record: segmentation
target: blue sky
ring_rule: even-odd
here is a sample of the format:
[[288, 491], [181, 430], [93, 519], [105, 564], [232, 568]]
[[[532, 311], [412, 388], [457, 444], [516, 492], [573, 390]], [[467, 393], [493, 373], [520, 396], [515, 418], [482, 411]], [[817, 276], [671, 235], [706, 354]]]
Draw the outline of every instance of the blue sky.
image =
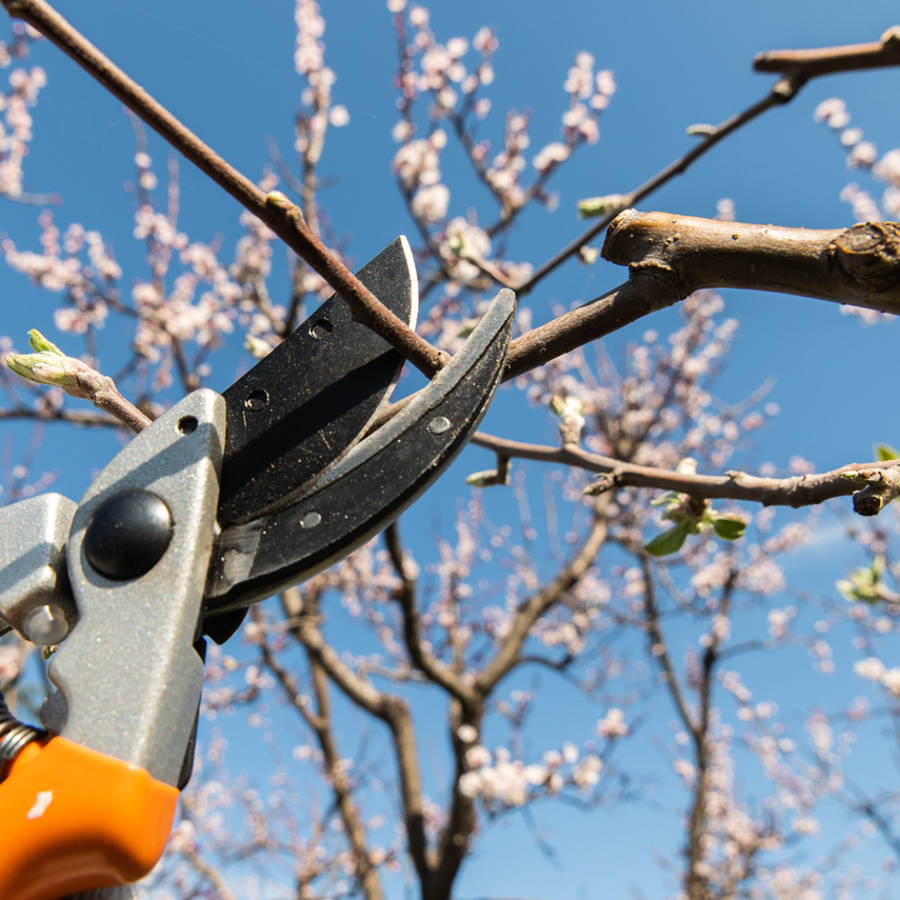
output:
[[[751, 72], [752, 55], [762, 50], [872, 41], [897, 20], [897, 5], [883, 0], [852, 4], [835, 0], [763, 0], [742, 4], [699, 0], [604, 4], [559, 0], [550, 5], [508, 0], [459, 0], [432, 6], [432, 27], [441, 41], [493, 24], [501, 41], [485, 137], [500, 138], [504, 109], [532, 110], [535, 148], [555, 138], [566, 99], [561, 85], [575, 52], [586, 49], [617, 78], [618, 90], [602, 119], [600, 143], [582, 150], [550, 184], [560, 198], [556, 213], [528, 213], [514, 230], [511, 257], [540, 261], [581, 231], [574, 207], [580, 197], [629, 190], [691, 146], [686, 126], [720, 121], [763, 95], [772, 78]], [[290, 156], [293, 114], [302, 86], [291, 63], [294, 37], [291, 3], [271, 0], [207, 2], [100, 0], [87, 4], [67, 0], [58, 5], [89, 37], [231, 162], [254, 178], [267, 166], [267, 138]], [[747, 292], [727, 292], [727, 310], [742, 321], [735, 348], [716, 388], [724, 402], [735, 402], [772, 376], [780, 415], [756, 437], [744, 463], [751, 468], [769, 460], [782, 468], [795, 453], [813, 460], [820, 470], [870, 457], [873, 442], [900, 443], [891, 394], [883, 389], [894, 382], [896, 324], [864, 327], [825, 302]], [[786, 107], [774, 110], [723, 144], [641, 206], [709, 217], [722, 197], [732, 198], [740, 220], [824, 228], [851, 224], [853, 215], [837, 196], [848, 179], [843, 152], [826, 128], [812, 121], [817, 103], [833, 94], [846, 98], [855, 123], [884, 151], [900, 143], [895, 112], [900, 70], [817, 79]], [[362, 263], [410, 225], [390, 171], [396, 115], [391, 84], [396, 58], [390, 15], [382, 2], [325, 2], [327, 62], [339, 74], [333, 98], [350, 109], [350, 126], [330, 132], [322, 175], [329, 180], [321, 201], [353, 260]], [[649, 846], [669, 855], [678, 847], [678, 792], [668, 789], [658, 793], [658, 808], [624, 806], [590, 819], [542, 806], [536, 815], [551, 826], [558, 857], [552, 865], [534, 849], [521, 816], [512, 813], [489, 832], [460, 881], [459, 898], [507, 896], [593, 898], [626, 895], [637, 884], [647, 897], [661, 896], [673, 883], [648, 857]], [[42, 45], [32, 58], [49, 72], [35, 115], [35, 141], [26, 165], [26, 189], [61, 193], [56, 224], [78, 221], [110, 237], [127, 281], [145, 275], [142, 246], [132, 238], [133, 198], [123, 188], [133, 177], [133, 128], [119, 105], [58, 51]], [[57, 425], [49, 429], [36, 466], [57, 473], [55, 488], [76, 498], [118, 445], [112, 434], [67, 436]], [[232, 246], [239, 236], [237, 204], [183, 163], [180, 226], [193, 238]], [[550, 318], [552, 304], [568, 305], [593, 298], [626, 278], [618, 266], [569, 264], [528, 297], [536, 323]], [[26, 329], [36, 326], [55, 339], [52, 297], [29, 286], [23, 277], [0, 267], [1, 329], [22, 347]], [[469, 450], [415, 513], [425, 528], [403, 525], [421, 558], [427, 558], [432, 523], [448, 526], [461, 475], [490, 464], [484, 451]], [[858, 555], [829, 543], [827, 568], [818, 553], [804, 552], [790, 565], [791, 589], [825, 590]], [[554, 441], [553, 425], [540, 410], [491, 411], [487, 430], [523, 440]], [[24, 248], [37, 242], [36, 209], [0, 200], [0, 229]], [[648, 326], [665, 333], [678, 316], [670, 310], [608, 341], [608, 351], [618, 360]], [[209, 385], [223, 390], [247, 360], [236, 347], [219, 364]], [[452, 215], [484, 207], [486, 198], [471, 186], [451, 198]], [[28, 431], [5, 423], [0, 428], [15, 461], [26, 451]], [[550, 697], [577, 710], [579, 704], [557, 684], [541, 681]], [[113, 354], [124, 333], [110, 329], [101, 336], [101, 353]], [[161, 176], [168, 151], [153, 137], [149, 149]], [[538, 720], [534, 746], [555, 728], [552, 719]], [[279, 257], [274, 282], [288, 270]], [[671, 719], [663, 701], [657, 721]]]

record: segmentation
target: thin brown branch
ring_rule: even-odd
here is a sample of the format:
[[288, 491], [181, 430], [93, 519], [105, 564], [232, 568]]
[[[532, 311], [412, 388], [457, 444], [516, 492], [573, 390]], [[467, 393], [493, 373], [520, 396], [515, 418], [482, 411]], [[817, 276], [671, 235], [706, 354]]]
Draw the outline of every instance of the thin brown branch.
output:
[[643, 317], [672, 305], [687, 296], [670, 280], [658, 278], [654, 272], [634, 276], [631, 280], [601, 296], [536, 328], [513, 341], [507, 355], [504, 380], [508, 380], [590, 342], [608, 335]]
[[121, 427], [122, 423], [110, 415], [94, 413], [90, 411], [59, 409], [40, 411], [25, 407], [0, 408], [0, 420], [28, 419], [41, 422], [60, 422], [88, 427]]
[[282, 592], [281, 599], [286, 619], [292, 623], [290, 631], [307, 651], [308, 658], [319, 666], [342, 692], [355, 704], [384, 722], [391, 730], [400, 781], [401, 793], [409, 852], [421, 883], [427, 883], [431, 870], [428, 855], [421, 777], [412, 718], [407, 704], [402, 698], [380, 692], [343, 662], [335, 651], [326, 641], [317, 624], [318, 599], [308, 590], [305, 600], [298, 588], [294, 587]]
[[725, 138], [773, 107], [783, 104], [794, 98], [806, 79], [799, 73], [793, 77], [780, 79], [765, 97], [706, 132], [692, 149], [666, 166], [645, 182], [622, 196], [621, 203], [604, 215], [580, 236], [535, 270], [527, 281], [516, 288], [520, 297], [528, 293], [541, 281], [567, 260], [577, 254], [605, 229], [622, 210], [639, 202], [676, 176], [682, 174], [693, 163]]
[[727, 499], [757, 502], [765, 506], [776, 505], [798, 507], [819, 504], [829, 499], [854, 494], [854, 509], [861, 515], [873, 515], [900, 492], [900, 462], [892, 460], [849, 464], [827, 472], [780, 478], [758, 476], [739, 471], [730, 471], [723, 475], [690, 474], [634, 464], [586, 451], [573, 445], [558, 447], [517, 442], [478, 431], [472, 438], [472, 443], [494, 451], [499, 457], [520, 458], [577, 467], [603, 475], [592, 487], [592, 493], [628, 486], [663, 489], [709, 499]]
[[[520, 604], [509, 630], [496, 653], [477, 675], [474, 680], [475, 688], [484, 696], [490, 693], [497, 684], [520, 660], [520, 653], [536, 621], [571, 590], [588, 571], [606, 540], [608, 524], [599, 510], [586, 538], [579, 549], [551, 582]], [[598, 500], [601, 507], [605, 505], [605, 497]]]
[[459, 258], [464, 261], [469, 262], [501, 287], [515, 290], [516, 286], [511, 282], [497, 265], [473, 253], [464, 251]]
[[279, 192], [264, 193], [248, 178], [229, 164], [84, 37], [45, 0], [2, 0], [10, 16], [22, 19], [46, 36], [187, 158], [267, 225], [318, 272], [351, 306], [357, 319], [369, 326], [430, 377], [444, 364], [444, 355], [432, 347], [382, 304], [314, 233], [298, 208]]
[[[702, 866], [708, 851], [705, 839], [709, 825], [707, 810], [711, 756], [710, 739], [713, 674], [719, 659], [722, 640], [721, 631], [712, 628], [701, 662], [701, 679], [698, 687], [699, 701], [699, 714], [696, 726], [692, 732], [695, 746], [696, 778], [694, 786], [694, 798], [689, 818], [687, 849], [688, 863], [685, 880], [686, 891], [690, 900], [705, 900], [708, 896], [709, 879]], [[723, 587], [716, 617], [729, 617], [731, 599], [738, 573], [732, 568]]]
[[236, 900], [236, 896], [228, 887], [221, 872], [204, 860], [197, 850], [183, 850], [183, 856], [198, 873], [209, 882], [214, 890], [217, 900]]
[[415, 580], [409, 576], [396, 521], [385, 530], [385, 540], [391, 562], [400, 580], [397, 596], [402, 614], [404, 641], [412, 662], [429, 680], [437, 684], [467, 707], [474, 708], [478, 702], [477, 695], [461, 678], [426, 649], [420, 635], [420, 617], [417, 602]]
[[641, 556], [640, 561], [644, 582], [644, 624], [649, 641], [650, 657], [655, 660], [661, 671], [663, 680], [675, 706], [682, 724], [696, 741], [698, 731], [698, 726], [686, 703], [668, 651], [668, 647], [660, 627], [660, 615], [651, 573], [649, 561], [646, 556]]
[[[383, 896], [377, 873], [367, 847], [365, 828], [354, 800], [352, 783], [342, 765], [332, 725], [331, 708], [325, 671], [312, 655], [308, 654], [316, 706], [315, 713], [311, 710], [295, 678], [279, 661], [267, 640], [264, 636], [260, 646], [263, 662], [276, 678], [288, 700], [314, 733], [321, 751], [328, 783], [332, 789], [353, 859], [353, 870], [363, 896], [369, 900], [380, 900]], [[258, 623], [261, 617], [258, 607], [253, 607], [254, 618]]]
[[316, 661], [321, 664], [329, 676], [348, 698], [363, 709], [379, 718], [385, 719], [385, 697], [367, 680], [361, 677], [342, 661], [336, 651], [327, 643], [316, 622], [315, 610], [304, 607], [304, 600], [297, 588], [293, 586], [280, 594], [286, 619], [291, 622], [290, 630]]
[[753, 63], [755, 71], [791, 74], [800, 71], [808, 78], [841, 72], [857, 71], [883, 67], [900, 65], [900, 26], [895, 25], [885, 31], [879, 41], [857, 44], [814, 49], [771, 51], [761, 53], [756, 56]]
[[150, 425], [152, 420], [142, 412], [113, 387], [113, 390], [103, 390], [93, 393], [90, 398], [92, 403], [97, 407], [109, 413], [122, 423], [129, 427], [133, 432], [138, 432]]

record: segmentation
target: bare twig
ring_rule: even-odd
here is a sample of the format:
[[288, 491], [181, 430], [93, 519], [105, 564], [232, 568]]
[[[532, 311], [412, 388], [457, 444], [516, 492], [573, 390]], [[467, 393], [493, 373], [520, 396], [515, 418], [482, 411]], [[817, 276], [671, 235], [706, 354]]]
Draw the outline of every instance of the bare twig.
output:
[[683, 725], [696, 741], [698, 737], [698, 724], [685, 699], [664, 638], [660, 627], [660, 614], [648, 558], [642, 555], [639, 559], [643, 575], [644, 585], [644, 624], [649, 641], [650, 656], [655, 660], [661, 671], [662, 676]]
[[0, 408], [0, 420], [28, 419], [40, 422], [59, 422], [83, 426], [90, 426], [117, 427], [122, 424], [110, 415], [93, 413], [89, 411], [61, 409], [37, 410], [25, 407]]

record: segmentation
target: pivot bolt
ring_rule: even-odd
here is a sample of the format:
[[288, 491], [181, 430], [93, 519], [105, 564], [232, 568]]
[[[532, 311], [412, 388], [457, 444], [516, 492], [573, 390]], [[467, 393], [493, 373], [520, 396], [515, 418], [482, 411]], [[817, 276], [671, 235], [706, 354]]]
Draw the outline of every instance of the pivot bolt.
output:
[[95, 511], [87, 528], [83, 545], [87, 560], [96, 571], [110, 579], [125, 580], [140, 577], [150, 570], [164, 554], [171, 540], [173, 525], [171, 513], [165, 502], [157, 495], [142, 489], [125, 489], [104, 500]]
[[29, 611], [25, 616], [22, 623], [22, 632], [27, 639], [36, 645], [47, 646], [60, 643], [69, 632], [69, 624], [64, 611], [61, 606], [53, 602], [48, 602]]

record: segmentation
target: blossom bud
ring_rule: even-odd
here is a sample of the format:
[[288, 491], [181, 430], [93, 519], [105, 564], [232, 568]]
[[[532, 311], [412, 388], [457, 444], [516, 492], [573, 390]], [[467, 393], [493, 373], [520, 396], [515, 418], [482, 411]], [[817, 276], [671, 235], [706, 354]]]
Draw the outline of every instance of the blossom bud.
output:
[[30, 345], [36, 352], [29, 354], [8, 353], [4, 358], [4, 362], [10, 370], [24, 378], [37, 383], [60, 387], [72, 396], [88, 399], [99, 390], [115, 390], [112, 379], [101, 374], [80, 360], [67, 356], [54, 344], [35, 329], [28, 331]]
[[588, 218], [600, 216], [613, 212], [619, 212], [629, 206], [629, 196], [621, 194], [610, 194], [608, 195], [585, 198], [579, 201], [577, 205], [578, 215], [582, 218]]

